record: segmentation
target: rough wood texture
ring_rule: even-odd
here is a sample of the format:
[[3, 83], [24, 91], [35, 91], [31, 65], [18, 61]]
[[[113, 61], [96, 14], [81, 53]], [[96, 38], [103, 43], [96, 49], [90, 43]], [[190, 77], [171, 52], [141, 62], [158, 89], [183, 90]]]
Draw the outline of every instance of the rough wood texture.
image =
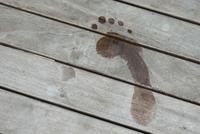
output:
[[118, 1], [122, 1], [127, 2], [131, 4], [140, 6], [145, 8], [150, 9], [163, 13], [168, 14], [173, 16], [178, 17], [194, 22], [198, 24], [200, 24], [200, 1], [198, 0], [116, 0]]
[[[62, 61], [93, 70], [118, 78], [131, 82], [142, 84], [146, 85], [146, 86], [158, 88], [158, 90], [162, 91], [184, 98], [189, 99], [193, 101], [200, 102], [200, 66], [192, 63], [174, 58], [169, 56], [145, 49], [134, 47], [124, 42], [118, 41], [76, 28], [72, 27], [46, 19], [9, 8], [3, 7], [1, 5], [0, 10], [0, 42], [4, 42], [21, 48], [26, 49], [52, 57]], [[108, 51], [111, 53], [115, 52], [117, 54], [111, 58], [104, 56], [106, 51], [102, 45], [111, 45], [115, 51]], [[122, 51], [119, 51], [123, 46], [127, 46]], [[116, 43], [120, 47], [114, 47]], [[138, 76], [145, 76], [141, 78]]]
[[[65, 0], [67, 1], [59, 0], [21, 0], [0, 0], [2, 2], [18, 7], [61, 20], [91, 29], [92, 26], [94, 31], [95, 30], [105, 33], [112, 31], [133, 39], [137, 42], [146, 46], [152, 47], [157, 49], [166, 51], [170, 53], [176, 54], [190, 58], [199, 62], [200, 60], [200, 48], [199, 44], [200, 40], [199, 36], [200, 34], [200, 30], [199, 26], [195, 25], [169, 17], [155, 13], [151, 12], [138, 8], [119, 3], [111, 0]], [[103, 24], [99, 24], [97, 20], [99, 16], [105, 16], [107, 20], [109, 18], [115, 18], [115, 24], [111, 25], [107, 23]], [[124, 27], [118, 25], [117, 20], [120, 20], [124, 22]], [[127, 31], [127, 29], [132, 29], [132, 33]]]
[[98, 116], [147, 131], [154, 133], [166, 133], [197, 134], [200, 130], [199, 126], [200, 124], [200, 107], [178, 100], [155, 93], [151, 93], [151, 92], [138, 87], [134, 87], [130, 85], [87, 72], [57, 63], [51, 60], [35, 55], [6, 47], [0, 46], [0, 85], [34, 96], [80, 110]]
[[0, 88], [0, 133], [3, 134], [57, 134], [55, 133], [64, 134], [68, 133], [71, 134], [123, 134], [121, 133], [130, 134], [139, 134], [139, 132], [132, 131], [112, 124], [105, 122], [76, 113], [66, 110], [50, 105], [46, 104], [14, 94], [4, 91]]

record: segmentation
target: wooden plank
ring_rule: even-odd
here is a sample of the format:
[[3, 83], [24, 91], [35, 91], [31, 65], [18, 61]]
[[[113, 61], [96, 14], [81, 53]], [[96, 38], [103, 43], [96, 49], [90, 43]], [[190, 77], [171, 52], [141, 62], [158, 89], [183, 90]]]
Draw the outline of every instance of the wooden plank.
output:
[[56, 134], [54, 133], [64, 134], [68, 133], [75, 134], [81, 134], [85, 133], [90, 134], [114, 134], [112, 133], [119, 134], [125, 133], [132, 134], [139, 134], [139, 132], [133, 131], [105, 122], [86, 116], [66, 110], [50, 105], [46, 104], [24, 97], [4, 91], [0, 89], [0, 127], [0, 133], [3, 134]]
[[196, 134], [200, 132], [199, 124], [200, 126], [200, 107], [198, 106], [155, 93], [150, 92], [150, 91], [121, 82], [91, 73], [55, 62], [46, 58], [6, 47], [0, 46], [0, 85], [7, 88], [46, 100], [62, 105], [89, 113], [90, 114], [116, 122], [135, 128], [153, 133], [167, 133]]
[[[145, 49], [142, 49], [140, 53], [142, 56], [138, 56], [137, 47], [132, 48], [126, 43], [118, 41], [126, 46], [125, 50], [129, 49], [135, 53], [131, 54], [126, 51], [125, 53], [130, 54], [128, 57], [118, 56], [114, 58], [109, 58], [103, 57], [100, 53], [96, 51], [97, 44], [103, 40], [107, 40], [107, 38], [97, 34], [62, 24], [46, 19], [22, 12], [9, 8], [0, 6], [0, 13], [0, 42], [7, 43], [20, 48], [36, 52], [56, 59], [65, 62], [96, 71], [110, 76], [124, 80], [128, 82], [140, 84], [152, 88], [156, 88], [156, 90], [164, 92], [196, 102], [200, 102], [200, 66], [192, 63], [174, 58], [169, 56]], [[138, 68], [133, 64], [137, 64], [141, 71], [134, 71]], [[144, 75], [143, 79], [138, 78], [137, 75]], [[140, 59], [139, 63], [134, 62], [138, 58]], [[143, 67], [141, 67], [141, 63], [144, 63]], [[145, 75], [141, 72], [146, 72], [146, 75]], [[145, 79], [149, 79], [149, 81], [145, 81]]]
[[152, 10], [172, 16], [188, 21], [193, 23], [200, 24], [200, 1], [196, 0], [160, 0], [117, 0], [115, 1], [119, 1], [127, 3], [144, 8]]
[[[110, 31], [118, 33], [124, 36], [117, 36], [120, 38], [127, 39], [123, 37], [126, 36], [135, 40], [131, 42], [136, 42], [145, 46], [150, 47], [157, 50], [169, 53], [173, 55], [178, 55], [184, 58], [200, 63], [200, 44], [199, 46], [200, 38], [199, 39], [200, 31], [200, 26], [192, 24], [159, 14], [123, 4], [110, 0], [69, 0], [65, 1], [61, 0], [22, 0], [0, 0], [2, 2], [8, 4], [27, 10], [47, 16], [56, 19], [87, 28], [91, 30], [97, 31], [102, 33], [109, 34]], [[108, 18], [114, 18], [116, 22], [114, 25], [107, 23], [102, 24], [98, 22], [98, 16], [105, 16], [107, 20]], [[124, 22], [124, 26], [119, 26], [117, 22], [119, 20]], [[92, 24], [99, 24], [97, 30], [95, 30], [96, 26], [94, 25], [92, 29]], [[132, 33], [127, 32], [127, 28], [128, 29], [132, 30]], [[113, 20], [111, 19], [111, 24]]]

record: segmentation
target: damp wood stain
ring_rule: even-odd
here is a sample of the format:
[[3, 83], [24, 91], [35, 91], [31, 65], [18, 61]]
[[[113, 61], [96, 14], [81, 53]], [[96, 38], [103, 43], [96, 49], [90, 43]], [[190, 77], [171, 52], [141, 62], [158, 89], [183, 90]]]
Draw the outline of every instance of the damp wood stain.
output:
[[[118, 39], [110, 37], [101, 37], [103, 38], [99, 39], [96, 45], [96, 49], [97, 53], [104, 57], [109, 58], [114, 58], [115, 56], [119, 56], [123, 59], [127, 61], [127, 64], [130, 71], [132, 75], [133, 79], [139, 83], [149, 86], [151, 86], [149, 75], [148, 68], [144, 61], [142, 55], [141, 57], [142, 52], [142, 48], [135, 45], [133, 45]], [[134, 87], [134, 93], [132, 98], [131, 113], [133, 117], [137, 122], [138, 123], [144, 125], [148, 124], [150, 122], [154, 112], [154, 109], [156, 102], [152, 92], [141, 88], [139, 87]], [[107, 34], [114, 36], [120, 37], [122, 38], [126, 38], [126, 37], [117, 33], [110, 32]], [[130, 34], [133, 31], [129, 31]]]

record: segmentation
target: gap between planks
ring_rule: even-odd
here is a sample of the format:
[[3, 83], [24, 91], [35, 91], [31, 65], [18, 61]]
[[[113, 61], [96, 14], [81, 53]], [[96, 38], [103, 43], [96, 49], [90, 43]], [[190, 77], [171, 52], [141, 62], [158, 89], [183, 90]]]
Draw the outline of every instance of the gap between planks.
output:
[[125, 80], [111, 76], [108, 75], [91, 69], [86, 68], [79, 66], [66, 62], [60, 60], [56, 58], [52, 57], [48, 55], [48, 56], [41, 53], [22, 48], [17, 47], [13, 45], [8, 44], [0, 42], [0, 45], [3, 46], [15, 49], [21, 51], [22, 51], [36, 55], [49, 59], [50, 59], [58, 63], [73, 67], [79, 69], [92, 73], [108, 78], [118, 81], [131, 85], [136, 86], [143, 88], [145, 89], [143, 90], [147, 90], [155, 92], [159, 94], [174, 98], [178, 100], [184, 101], [184, 102], [193, 104], [199, 106], [200, 106], [200, 103], [184, 98], [168, 93], [160, 90], [143, 85], [136, 83], [129, 82]]
[[[66, 63], [72, 66], [74, 65], [74, 64], [75, 63], [64, 60], [61, 60], [63, 59], [55, 56], [50, 55], [52, 54], [46, 54], [45, 52], [45, 56], [48, 55], [50, 56], [48, 57], [53, 57], [53, 59], [54, 59], [58, 62], [63, 63], [68, 62]], [[104, 72], [102, 74], [100, 70], [100, 73], [99, 70], [94, 71], [96, 70], [92, 68], [90, 68], [89, 71], [91, 71], [91, 72], [106, 76], [107, 77], [114, 79], [115, 76], [110, 75], [112, 76], [111, 77], [107, 76], [108, 74]], [[15, 43], [10, 43], [9, 41], [7, 42], [6, 40], [7, 44], [8, 45], [12, 46], [16, 46], [22, 49], [27, 49], [26, 47], [24, 48], [17, 45], [15, 41], [13, 42]], [[151, 87], [149, 88], [148, 86], [144, 88], [155, 91], [161, 89], [163, 88], [161, 87], [162, 88], [157, 88]], [[77, 64], [79, 65], [75, 64], [75, 66], [77, 67], [77, 66], [79, 67], [87, 70], [88, 67], [86, 66], [82, 67], [81, 65]], [[129, 81], [131, 85], [137, 85], [141, 87], [144, 87], [143, 84], [141, 85], [137, 83], [133, 83]], [[36, 54], [39, 53], [37, 54], [44, 53], [36, 50], [28, 49], [29, 50], [35, 52]], [[185, 98], [184, 96], [178, 97], [175, 96], [179, 96], [177, 95], [173, 95], [173, 93], [170, 93], [169, 96], [171, 95], [174, 96], [177, 98]], [[123, 78], [117, 78], [115, 79], [121, 81], [126, 82], [126, 80], [122, 80]], [[160, 92], [166, 94], [164, 95], [169, 94], [166, 91], [162, 91]], [[195, 103], [195, 100], [192, 100], [190, 101]], [[31, 16], [31, 14], [26, 14], [29, 15]], [[159, 91], [156, 92], [160, 93]], [[185, 99], [188, 100], [188, 99], [189, 98]], [[41, 18], [43, 18], [42, 16]], [[64, 24], [63, 26], [65, 26]], [[9, 8], [8, 9], [9, 11]], [[198, 103], [199, 105], [199, 102]]]
[[56, 59], [55, 61], [57, 61]]
[[[124, 129], [124, 131], [132, 133], [132, 132], [135, 133], [140, 132], [137, 134], [141, 133], [146, 134], [152, 134], [150, 133], [136, 128], [130, 127], [128, 127], [122, 124], [122, 125], [118, 123], [110, 121], [106, 119], [104, 119], [100, 117], [94, 116], [90, 114], [86, 113], [83, 112], [75, 109], [72, 109], [63, 105], [57, 104], [53, 102], [44, 100], [39, 98], [22, 93], [15, 91], [11, 89], [5, 88], [0, 86], [0, 91], [2, 96], [2, 92], [8, 92], [8, 97], [9, 96], [13, 96], [11, 97], [15, 100], [16, 99], [15, 95], [17, 95], [17, 99], [19, 96], [20, 98], [25, 97], [21, 100], [28, 100], [24, 102], [26, 103], [24, 104], [29, 104], [29, 102], [33, 102], [33, 104], [35, 103], [33, 101], [39, 102], [39, 104], [44, 104], [45, 106], [45, 108], [49, 106], [54, 106], [49, 108], [58, 108], [63, 109], [63, 112], [72, 116], [74, 114], [70, 114], [70, 112], [75, 113], [77, 113], [74, 115], [79, 115], [80, 113], [79, 119], [81, 116], [81, 115], [85, 116], [90, 119], [85, 121], [90, 124], [90, 121], [94, 120], [102, 122], [102, 124], [113, 125], [120, 129]], [[93, 122], [93, 123], [90, 129], [92, 128], [92, 126], [98, 126], [98, 123]], [[79, 123], [80, 127], [82, 125], [84, 125], [84, 122], [83, 124]], [[38, 107], [43, 110], [44, 107]], [[49, 110], [53, 111], [56, 109], [52, 110], [50, 109]], [[0, 134], [3, 134], [1, 131], [0, 132]], [[17, 107], [16, 105], [12, 107]], [[39, 120], [38, 124], [40, 122], [40, 118]], [[26, 107], [27, 109], [27, 105], [25, 105]], [[47, 117], [45, 116], [45, 118], [49, 118]], [[24, 126], [26, 125], [21, 124]], [[5, 96], [6, 98], [7, 96], [7, 95]], [[31, 106], [35, 106], [33, 105], [31, 105]], [[16, 109], [15, 113], [17, 111]], [[104, 128], [105, 127], [101, 128], [104, 129]], [[30, 107], [33, 108], [35, 107]], [[13, 108], [8, 108], [11, 109]], [[52, 114], [51, 116], [53, 117]], [[51, 120], [50, 123], [51, 125]], [[4, 128], [7, 129], [9, 128]], [[87, 130], [89, 129], [88, 127]], [[52, 131], [47, 131], [50, 132]], [[23, 110], [22, 108], [21, 110]], [[9, 114], [8, 112], [7, 114]], [[18, 129], [20, 129], [19, 127]], [[111, 129], [110, 131], [112, 131]], [[12, 106], [12, 103], [11, 104]], [[38, 111], [37, 112], [38, 114]], [[66, 123], [66, 120], [65, 121]], [[71, 121], [70, 122], [71, 124]], [[24, 131], [24, 128], [23, 129]], [[93, 129], [92, 130], [93, 132]]]
[[156, 48], [156, 47], [149, 46], [134, 42], [134, 44], [132, 41], [115, 36], [103, 33], [103, 32], [98, 31], [87, 28], [83, 26], [77, 25], [73, 23], [68, 22], [54, 17], [42, 14], [43, 13], [39, 13], [29, 10], [25, 9], [15, 6], [11, 5], [1, 2], [0, 1], [0, 5], [1, 5], [12, 8], [28, 13], [42, 17], [48, 19], [61, 23], [65, 24], [82, 29], [88, 31], [102, 35], [109, 37], [118, 39], [131, 44], [132, 45], [140, 46], [141, 47], [158, 52], [159, 53], [165, 54], [179, 59], [188, 61], [194, 63], [199, 64], [200, 66], [200, 60], [187, 56], [181, 55], [171, 52]]
[[149, 11], [157, 13], [163, 15], [174, 18], [178, 20], [179, 20], [193, 24], [200, 26], [200, 22], [194, 20], [188, 19], [187, 18], [176, 15], [170, 14], [172, 13], [167, 13], [163, 11], [155, 10], [157, 9], [152, 9], [148, 7], [133, 3], [128, 2], [123, 0], [114, 0], [112, 1], [120, 2], [120, 3], [132, 6], [143, 9]]
[[127, 129], [135, 131], [146, 134], [154, 134], [149, 132], [148, 132], [144, 130], [136, 128], [132, 126], [126, 125], [112, 120], [98, 116], [94, 114], [88, 112], [82, 111], [81, 110], [69, 107], [63, 104], [58, 103], [48, 100], [46, 100], [36, 96], [32, 96], [32, 95], [17, 91], [13, 89], [5, 87], [0, 85], [0, 90], [8, 91], [9, 92], [25, 97], [41, 102], [47, 104], [51, 105], [67, 110], [74, 112], [90, 117], [95, 118], [95, 119], [110, 123]]
[[[161, 131], [163, 128], [167, 132], [171, 131], [180, 132], [189, 132], [193, 129], [194, 132], [198, 132], [199, 118], [195, 119], [197, 115], [200, 111], [199, 107], [194, 105], [188, 104], [178, 100], [158, 94], [154, 94], [157, 103], [155, 111], [156, 116], [152, 120], [152, 122], [145, 126], [137, 124], [135, 118], [132, 118], [130, 111], [130, 104], [136, 104], [131, 102], [131, 97], [134, 92], [133, 86], [118, 82], [111, 79], [106, 78], [74, 68], [75, 75], [68, 79], [64, 81], [63, 72], [66, 76], [67, 72], [64, 73], [63, 70], [73, 70], [73, 68], [60, 64], [46, 58], [16, 50], [8, 47], [1, 47], [1, 72], [6, 72], [0, 77], [1, 81], [1, 84], [8, 88], [13, 90], [17, 90], [17, 92], [21, 92], [47, 100], [51, 102], [55, 102], [73, 108], [88, 112], [94, 114], [103, 118], [107, 118], [116, 122], [119, 122], [129, 126], [133, 126], [153, 133], [157, 133], [157, 131]], [[112, 86], [112, 85], [116, 85], [114, 91], [113, 88], [106, 88]], [[182, 127], [184, 127], [188, 130], [183, 130]], [[191, 123], [191, 125], [187, 126], [187, 123]], [[53, 85], [48, 86], [49, 82]], [[63, 98], [60, 93], [61, 93], [65, 96]], [[180, 121], [184, 118], [185, 122]], [[55, 91], [62, 91], [60, 92], [53, 92]], [[54, 80], [55, 83], [50, 81]], [[167, 118], [169, 117], [174, 117], [174, 118]], [[173, 120], [175, 118], [178, 120]], [[56, 86], [58, 84], [59, 87]], [[63, 88], [61, 87], [63, 84]], [[9, 77], [14, 76], [16, 77]]]

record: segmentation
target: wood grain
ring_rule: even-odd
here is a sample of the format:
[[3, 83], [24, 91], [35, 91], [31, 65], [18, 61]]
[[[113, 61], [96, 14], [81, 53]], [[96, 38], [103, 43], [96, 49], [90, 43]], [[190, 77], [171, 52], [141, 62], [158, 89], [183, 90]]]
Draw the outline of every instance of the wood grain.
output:
[[[200, 62], [200, 48], [199, 44], [200, 40], [199, 36], [200, 34], [200, 27], [197, 25], [195, 25], [182, 21], [153, 12], [146, 11], [146, 10], [123, 4], [110, 0], [69, 0], [65, 1], [61, 0], [28, 0], [17, 0], [19, 1], [11, 0], [0, 0], [2, 2], [8, 4], [27, 10], [47, 16], [56, 19], [80, 26], [92, 30], [100, 32], [106, 34], [111, 31], [112, 31], [133, 39], [138, 43], [148, 47], [169, 53], [173, 55], [178, 55], [187, 59], [189, 59], [195, 62]], [[116, 23], [112, 25], [108, 23], [103, 24], [99, 24], [97, 21], [99, 16], [105, 16], [107, 20], [110, 18], [114, 18]], [[125, 26], [118, 26], [117, 21], [123, 21]], [[90, 28], [97, 23], [98, 27], [94, 29]], [[131, 34], [126, 31], [130, 31], [128, 29], [132, 30]]]
[[64, 134], [68, 133], [75, 134], [103, 134], [120, 134], [124, 133], [131, 134], [139, 134], [139, 132], [133, 131], [105, 122], [86, 116], [66, 110], [50, 105], [46, 104], [24, 97], [4, 91], [0, 89], [0, 127], [0, 133], [3, 134], [56, 134], [54, 133]]
[[[102, 55], [98, 50], [98, 44], [103, 44], [99, 42], [105, 42], [104, 45], [112, 44], [113, 39], [109, 39], [106, 37], [83, 30], [62, 24], [46, 19], [23, 12], [1, 6], [0, 9], [0, 41], [14, 46], [48, 56], [55, 59], [98, 72], [133, 83], [135, 83], [153, 88], [156, 88], [156, 90], [164, 92], [196, 102], [200, 102], [200, 66], [192, 63], [174, 58], [169, 56], [145, 49], [134, 47], [121, 41], [115, 44], [122, 44], [122, 46], [126, 46], [125, 51], [112, 58], [108, 58]], [[142, 72], [146, 72], [143, 78], [140, 78], [140, 74], [142, 77]], [[117, 52], [119, 48], [114, 48], [115, 52]], [[135, 66], [137, 63], [139, 66]], [[150, 79], [147, 81], [144, 79]], [[140, 70], [136, 73], [139, 68]], [[124, 53], [129, 55], [124, 55]]]
[[127, 3], [135, 5], [141, 7], [156, 11], [162, 13], [172, 16], [177, 17], [182, 19], [196, 24], [200, 24], [200, 1], [196, 0], [189, 0], [191, 1], [185, 0], [115, 0], [118, 1], [127, 2]]
[[[199, 126], [200, 124], [200, 107], [195, 105], [155, 93], [151, 93], [144, 89], [120, 82], [75, 68], [61, 64], [49, 59], [28, 53], [6, 47], [0, 46], [0, 85], [11, 89], [20, 92], [59, 104], [86, 112], [99, 117], [104, 118], [126, 125], [146, 131], [153, 133], [166, 133], [197, 134], [200, 130]], [[155, 98], [152, 101], [152, 99], [151, 95]], [[154, 101], [153, 103], [149, 102]]]

